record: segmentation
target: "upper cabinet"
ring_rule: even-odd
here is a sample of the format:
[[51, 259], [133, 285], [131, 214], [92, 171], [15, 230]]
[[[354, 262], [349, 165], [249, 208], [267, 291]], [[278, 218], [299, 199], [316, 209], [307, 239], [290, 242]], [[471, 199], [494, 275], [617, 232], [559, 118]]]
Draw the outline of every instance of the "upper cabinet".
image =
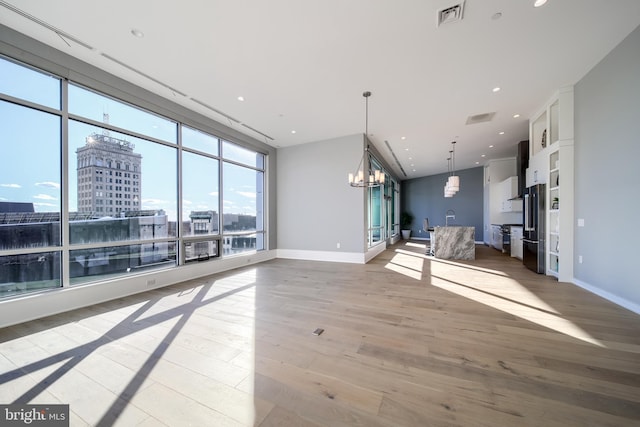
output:
[[570, 141], [573, 145], [573, 86], [560, 89], [541, 110], [530, 119], [530, 154], [529, 167], [526, 174], [526, 187], [538, 184], [544, 184], [548, 183], [549, 165], [549, 154], [557, 149], [559, 141]]
[[523, 203], [522, 199], [516, 199], [518, 196], [518, 176], [512, 176], [503, 181], [499, 185], [499, 189], [501, 196], [502, 201], [501, 206], [501, 212], [522, 212]]

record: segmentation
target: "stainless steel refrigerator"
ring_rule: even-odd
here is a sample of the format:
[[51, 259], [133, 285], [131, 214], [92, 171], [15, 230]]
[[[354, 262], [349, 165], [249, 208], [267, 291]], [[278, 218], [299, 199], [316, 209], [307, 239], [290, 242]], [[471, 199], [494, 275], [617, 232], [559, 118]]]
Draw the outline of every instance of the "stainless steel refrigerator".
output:
[[523, 263], [527, 268], [538, 273], [545, 273], [545, 184], [540, 184], [526, 188], [524, 196], [523, 209], [524, 213], [523, 246]]

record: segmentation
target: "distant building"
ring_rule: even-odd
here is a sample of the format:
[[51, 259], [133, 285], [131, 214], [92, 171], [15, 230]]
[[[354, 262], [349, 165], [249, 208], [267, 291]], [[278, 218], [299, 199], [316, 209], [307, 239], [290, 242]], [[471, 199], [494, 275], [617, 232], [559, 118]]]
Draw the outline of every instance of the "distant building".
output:
[[103, 135], [94, 133], [87, 137], [85, 146], [77, 149], [77, 210], [81, 213], [91, 213], [97, 216], [108, 216], [119, 217], [121, 212], [140, 210], [142, 173], [141, 165], [142, 155], [134, 152], [135, 145], [131, 142], [109, 136], [108, 133]]
[[[210, 235], [219, 233], [219, 214], [215, 211], [209, 210], [207, 211], [192, 211], [190, 214], [190, 224], [188, 229], [183, 228], [185, 235]], [[188, 262], [198, 260], [205, 260], [210, 258], [219, 256], [218, 239], [210, 239], [185, 243], [185, 260]]]

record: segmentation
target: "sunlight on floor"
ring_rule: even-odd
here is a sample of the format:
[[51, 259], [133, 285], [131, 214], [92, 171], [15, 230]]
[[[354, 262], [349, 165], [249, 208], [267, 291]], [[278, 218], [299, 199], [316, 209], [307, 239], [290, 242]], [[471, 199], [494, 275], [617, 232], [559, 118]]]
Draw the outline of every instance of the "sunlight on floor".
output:
[[[431, 284], [437, 287], [529, 321], [596, 346], [605, 347], [603, 343], [593, 337], [572, 322], [563, 318], [560, 313], [522, 285], [513, 279], [476, 269], [470, 270], [469, 266], [461, 265], [458, 269], [450, 263], [444, 264], [433, 262], [431, 266]], [[455, 277], [461, 277], [458, 282]]]
[[424, 259], [406, 254], [399, 253], [394, 255], [390, 262], [385, 265], [385, 268], [416, 280], [421, 280], [424, 264]]
[[[199, 425], [254, 425], [258, 419], [254, 394], [255, 372], [255, 319], [257, 270], [249, 269], [212, 279], [196, 279], [176, 288], [167, 288], [142, 294], [144, 301], [119, 307], [111, 301], [104, 312], [99, 307], [83, 309], [87, 315], [54, 327], [39, 329], [47, 320], [40, 320], [13, 328], [23, 331], [20, 335], [0, 343], [0, 402], [9, 403], [18, 401], [69, 404], [71, 425], [157, 425], [160, 420], [175, 425], [182, 423], [179, 407], [198, 408], [188, 415]], [[214, 318], [216, 327], [210, 328]]]

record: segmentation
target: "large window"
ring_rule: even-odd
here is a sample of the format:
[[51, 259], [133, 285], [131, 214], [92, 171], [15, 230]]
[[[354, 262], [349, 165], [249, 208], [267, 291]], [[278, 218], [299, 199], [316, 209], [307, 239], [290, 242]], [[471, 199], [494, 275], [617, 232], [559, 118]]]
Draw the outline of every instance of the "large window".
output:
[[[113, 279], [151, 269], [170, 268], [189, 262], [200, 262], [224, 256], [264, 249], [264, 155], [166, 117], [0, 57], [0, 149], [0, 298], [45, 289]], [[61, 108], [63, 92], [68, 94], [68, 111]]]

